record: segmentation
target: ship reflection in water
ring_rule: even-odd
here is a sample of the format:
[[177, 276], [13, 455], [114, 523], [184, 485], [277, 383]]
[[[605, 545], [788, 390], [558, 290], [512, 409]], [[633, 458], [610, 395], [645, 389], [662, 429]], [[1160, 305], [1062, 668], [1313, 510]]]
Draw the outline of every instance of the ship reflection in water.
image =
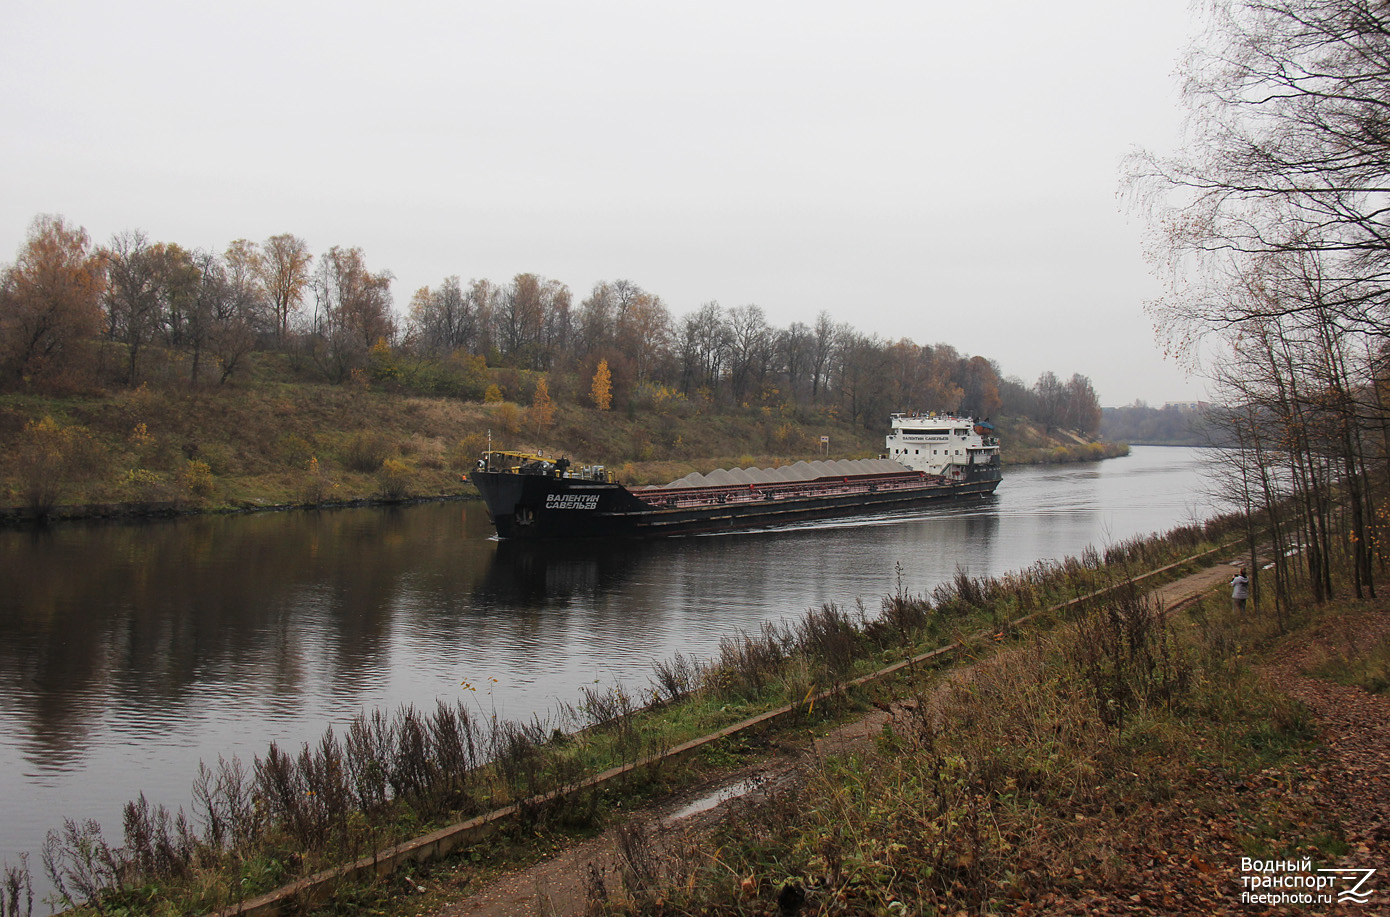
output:
[[[551, 541], [498, 541], [486, 575], [473, 591], [477, 606], [539, 609], [564, 607], [576, 601], [633, 590], [666, 604], [681, 601], [672, 592], [668, 575], [700, 571], [699, 580], [707, 582], [734, 563], [752, 587], [763, 577], [784, 578], [793, 570], [807, 576], [806, 564], [845, 561], [841, 569], [854, 567], [854, 556], [873, 546], [919, 544], [922, 558], [936, 568], [945, 557], [971, 568], [988, 562], [989, 547], [999, 524], [996, 499], [967, 507], [942, 506], [889, 515], [816, 522], [756, 532], [656, 540], [634, 539], [559, 539]], [[804, 606], [782, 608], [782, 614], [798, 614]], [[883, 527], [894, 527], [891, 533], [873, 531]], [[942, 549], [942, 543], [968, 550]]]
[[473, 593], [479, 605], [537, 609], [564, 605], [578, 599], [592, 597], [617, 587], [632, 576], [645, 560], [644, 552], [658, 546], [640, 541], [603, 540], [599, 541], [567, 540], [557, 543], [502, 541], [497, 543], [487, 573]]

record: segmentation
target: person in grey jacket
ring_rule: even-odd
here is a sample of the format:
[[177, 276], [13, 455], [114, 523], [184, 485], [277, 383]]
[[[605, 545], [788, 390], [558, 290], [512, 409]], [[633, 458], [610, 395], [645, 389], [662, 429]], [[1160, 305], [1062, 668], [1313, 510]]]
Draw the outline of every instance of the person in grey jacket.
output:
[[1232, 580], [1232, 606], [1234, 611], [1238, 613], [1244, 612], [1248, 595], [1249, 580], [1246, 575], [1246, 570], [1243, 566]]

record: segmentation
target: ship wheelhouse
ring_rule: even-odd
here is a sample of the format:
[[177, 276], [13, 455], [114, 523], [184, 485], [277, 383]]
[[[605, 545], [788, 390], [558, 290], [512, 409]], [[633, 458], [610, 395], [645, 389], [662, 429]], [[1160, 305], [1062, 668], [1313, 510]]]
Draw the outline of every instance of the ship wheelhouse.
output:
[[978, 422], [968, 417], [945, 413], [921, 413], [909, 412], [891, 415], [892, 430], [886, 438], [887, 457], [915, 470], [951, 479], [961, 479], [997, 473], [1000, 465], [999, 443], [988, 422]]

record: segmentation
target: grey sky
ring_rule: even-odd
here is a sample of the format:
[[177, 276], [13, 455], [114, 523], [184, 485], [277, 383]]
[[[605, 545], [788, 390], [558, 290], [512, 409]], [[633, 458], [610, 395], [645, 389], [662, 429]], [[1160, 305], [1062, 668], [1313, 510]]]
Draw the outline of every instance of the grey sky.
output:
[[504, 281], [525, 270], [566, 282], [580, 301], [597, 280], [627, 278], [660, 295], [678, 316], [712, 299], [727, 307], [757, 303], [779, 327], [826, 311], [866, 333], [951, 344], [1031, 383], [1042, 370], [1090, 375], [1105, 404], [1199, 398], [1203, 388], [1161, 355], [1141, 306], [1160, 291], [1140, 253], [1141, 222], [1116, 197], [1121, 159], [1135, 146], [1172, 149], [1181, 124], [1173, 70], [1192, 30], [1186, 1], [1081, 0], [972, 2], [557, 2], [448, 4], [101, 2], [9, 3], [0, 12], [0, 173], [0, 260], [11, 261], [36, 213], [60, 213], [102, 242], [119, 230], [141, 228], [155, 239], [221, 251], [230, 240], [295, 232], [318, 254], [337, 244], [363, 247], [371, 269], [393, 271], [396, 308], [404, 312], [413, 290], [453, 274]]

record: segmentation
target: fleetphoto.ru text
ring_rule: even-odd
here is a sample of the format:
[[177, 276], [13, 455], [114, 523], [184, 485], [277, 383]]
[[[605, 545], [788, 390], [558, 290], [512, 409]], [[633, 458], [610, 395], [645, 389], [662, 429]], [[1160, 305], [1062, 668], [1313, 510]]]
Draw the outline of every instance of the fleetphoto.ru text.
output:
[[1372, 868], [1313, 868], [1311, 859], [1293, 860], [1261, 860], [1246, 857], [1241, 859], [1242, 903], [1261, 905], [1366, 905], [1374, 892], [1372, 880], [1377, 870]]

